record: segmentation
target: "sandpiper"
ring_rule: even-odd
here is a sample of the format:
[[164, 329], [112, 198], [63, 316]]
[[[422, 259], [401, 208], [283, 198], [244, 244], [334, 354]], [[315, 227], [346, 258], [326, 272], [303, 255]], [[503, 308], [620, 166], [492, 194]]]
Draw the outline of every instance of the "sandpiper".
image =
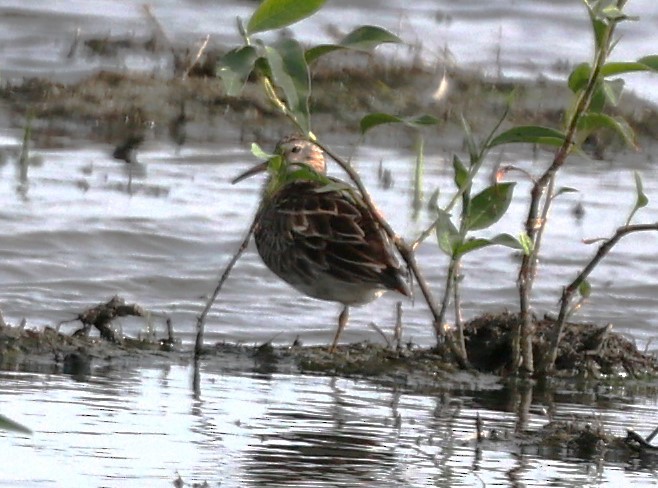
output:
[[349, 316], [349, 306], [369, 303], [389, 289], [407, 296], [411, 294], [393, 250], [391, 242], [355, 189], [340, 180], [327, 177], [324, 153], [319, 146], [299, 135], [286, 136], [277, 144], [274, 158], [251, 168], [234, 179], [233, 184], [264, 171], [269, 173], [257, 214], [254, 235], [257, 249], [264, 263], [277, 275], [303, 294], [317, 299], [341, 303], [343, 307], [330, 352], [334, 352]]

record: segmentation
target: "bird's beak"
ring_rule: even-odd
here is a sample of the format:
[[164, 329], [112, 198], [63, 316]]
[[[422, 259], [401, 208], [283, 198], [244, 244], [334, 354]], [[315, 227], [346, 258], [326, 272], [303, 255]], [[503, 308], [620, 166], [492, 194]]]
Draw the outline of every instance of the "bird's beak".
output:
[[266, 162], [260, 163], [244, 172], [233, 179], [231, 183], [235, 184], [239, 182], [252, 176], [262, 172], [267, 171], [268, 167], [269, 161], [264, 161]]

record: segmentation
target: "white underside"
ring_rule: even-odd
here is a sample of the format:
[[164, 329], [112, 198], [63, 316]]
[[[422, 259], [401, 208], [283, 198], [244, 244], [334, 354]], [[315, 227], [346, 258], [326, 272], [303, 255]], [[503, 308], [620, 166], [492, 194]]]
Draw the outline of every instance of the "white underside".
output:
[[374, 284], [364, 283], [351, 283], [336, 279], [332, 276], [323, 274], [319, 276], [317, 280], [310, 284], [302, 282], [294, 282], [288, 281], [289, 284], [302, 293], [308, 296], [321, 300], [338, 302], [347, 305], [360, 305], [368, 303], [381, 296], [387, 290], [382, 286], [378, 286]]

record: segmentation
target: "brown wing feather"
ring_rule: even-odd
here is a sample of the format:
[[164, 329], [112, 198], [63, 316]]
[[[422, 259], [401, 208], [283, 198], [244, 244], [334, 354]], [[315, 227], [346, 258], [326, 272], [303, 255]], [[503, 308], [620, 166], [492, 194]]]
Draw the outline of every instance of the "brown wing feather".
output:
[[353, 283], [365, 282], [395, 290], [408, 295], [408, 290], [400, 275], [398, 263], [393, 253], [391, 244], [371, 214], [360, 200], [344, 191], [317, 191], [321, 184], [313, 182], [294, 182], [281, 189], [261, 208], [260, 224], [256, 230], [256, 239], [260, 254], [271, 269], [293, 265], [301, 278], [312, 279], [321, 273], [326, 272], [339, 279]]

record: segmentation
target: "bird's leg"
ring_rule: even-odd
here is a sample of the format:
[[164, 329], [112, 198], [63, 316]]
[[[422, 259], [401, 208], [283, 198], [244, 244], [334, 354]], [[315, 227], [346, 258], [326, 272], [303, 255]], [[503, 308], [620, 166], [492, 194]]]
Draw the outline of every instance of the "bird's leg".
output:
[[336, 331], [335, 337], [331, 347], [330, 348], [329, 352], [333, 354], [335, 352], [338, 342], [340, 336], [342, 332], [347, 324], [349, 317], [349, 308], [346, 304], [339, 316], [338, 321], [338, 327]]

